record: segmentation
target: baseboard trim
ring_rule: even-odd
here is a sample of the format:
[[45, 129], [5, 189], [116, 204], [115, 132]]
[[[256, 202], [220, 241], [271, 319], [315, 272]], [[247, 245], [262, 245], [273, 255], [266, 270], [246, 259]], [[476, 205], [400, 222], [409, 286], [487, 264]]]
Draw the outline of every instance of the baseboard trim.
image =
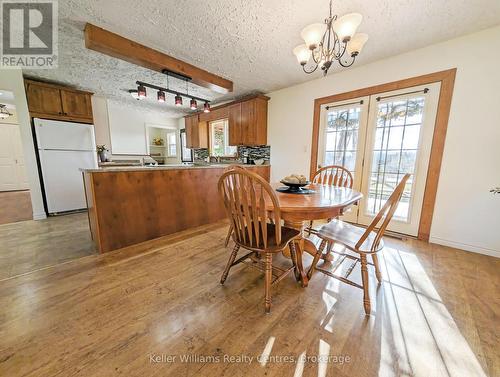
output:
[[45, 212], [41, 213], [33, 213], [33, 220], [42, 220], [47, 218], [47, 216]]
[[432, 243], [451, 247], [467, 251], [476, 253], [495, 257], [500, 258], [500, 251], [476, 246], [443, 239], [436, 237], [431, 236], [428, 242]]

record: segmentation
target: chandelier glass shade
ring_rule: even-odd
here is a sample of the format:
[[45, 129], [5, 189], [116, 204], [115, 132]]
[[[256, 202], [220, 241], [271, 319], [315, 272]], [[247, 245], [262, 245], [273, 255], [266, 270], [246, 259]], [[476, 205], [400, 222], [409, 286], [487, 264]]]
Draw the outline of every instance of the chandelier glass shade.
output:
[[309, 74], [314, 72], [320, 67], [325, 76], [332, 64], [336, 61], [343, 67], [348, 67], [352, 65], [364, 46], [368, 39], [368, 35], [363, 33], [355, 33], [362, 20], [362, 15], [357, 13], [352, 13], [339, 17], [332, 14], [332, 1], [330, 1], [330, 8], [329, 17], [322, 23], [314, 23], [304, 28], [300, 34], [305, 43], [294, 48], [293, 52], [299, 63], [303, 68], [304, 72]]

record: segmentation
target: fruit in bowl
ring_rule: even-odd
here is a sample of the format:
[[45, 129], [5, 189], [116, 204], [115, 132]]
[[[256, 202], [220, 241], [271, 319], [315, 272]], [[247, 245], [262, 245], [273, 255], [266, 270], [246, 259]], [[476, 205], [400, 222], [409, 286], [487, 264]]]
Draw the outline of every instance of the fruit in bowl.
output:
[[304, 175], [292, 174], [288, 176], [287, 176], [280, 181], [283, 183], [302, 184], [307, 184], [308, 182], [307, 178]]
[[300, 190], [300, 188], [309, 184], [310, 183], [304, 175], [293, 174], [283, 178], [280, 182], [284, 184], [290, 188], [290, 190]]

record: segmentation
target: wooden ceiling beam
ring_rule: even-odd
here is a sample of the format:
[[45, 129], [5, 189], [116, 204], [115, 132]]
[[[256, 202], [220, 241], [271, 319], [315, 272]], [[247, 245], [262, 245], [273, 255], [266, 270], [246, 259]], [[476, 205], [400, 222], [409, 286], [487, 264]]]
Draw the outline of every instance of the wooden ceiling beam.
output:
[[233, 82], [175, 58], [116, 34], [91, 24], [87, 23], [84, 31], [86, 48], [103, 53], [110, 56], [156, 71], [161, 72], [165, 69], [191, 78], [194, 84], [204, 87], [219, 93], [225, 94], [233, 91]]

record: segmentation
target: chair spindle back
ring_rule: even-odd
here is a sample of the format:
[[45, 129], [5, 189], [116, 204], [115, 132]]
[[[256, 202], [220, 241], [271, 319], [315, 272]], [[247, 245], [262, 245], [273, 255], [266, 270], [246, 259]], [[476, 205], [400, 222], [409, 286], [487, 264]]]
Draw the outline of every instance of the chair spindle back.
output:
[[386, 229], [392, 218], [402, 197], [406, 183], [411, 175], [406, 173], [386, 202], [372, 221], [356, 245], [356, 248], [360, 248], [370, 234], [377, 226], [381, 222], [380, 226], [376, 232], [376, 236], [370, 248], [373, 252], [377, 249], [378, 245], [384, 234]]
[[314, 174], [312, 182], [314, 183], [333, 186], [339, 187], [343, 187], [352, 188], [353, 184], [353, 179], [352, 175], [349, 170], [341, 166], [333, 165], [329, 165], [331, 166], [326, 166], [320, 169]]
[[276, 195], [268, 182], [258, 175], [243, 169], [234, 169], [225, 172], [220, 178], [218, 184], [219, 193], [223, 201], [228, 216], [234, 229], [234, 233], [235, 241], [240, 244], [258, 248], [266, 249], [268, 245], [268, 225], [270, 218], [269, 213], [266, 209], [266, 201], [272, 203], [272, 219], [274, 220], [275, 234], [275, 241], [278, 246], [281, 242], [281, 219], [279, 202]]

